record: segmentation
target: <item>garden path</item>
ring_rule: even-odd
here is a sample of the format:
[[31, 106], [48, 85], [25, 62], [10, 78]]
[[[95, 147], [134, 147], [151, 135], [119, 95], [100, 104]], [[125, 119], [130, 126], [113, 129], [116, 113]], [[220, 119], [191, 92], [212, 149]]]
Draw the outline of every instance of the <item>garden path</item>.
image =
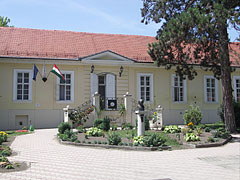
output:
[[15, 141], [12, 143], [11, 148], [18, 154], [9, 158], [12, 161], [25, 161], [30, 163], [30, 168], [25, 171], [6, 173], [0, 173], [0, 180], [87, 180], [174, 180], [235, 180], [240, 179], [240, 167], [239, 163], [240, 147], [240, 142], [229, 143], [222, 147], [168, 151], [145, 152], [143, 151], [131, 151], [117, 150], [72, 146], [59, 144], [56, 138], [57, 129], [44, 129], [40, 130], [36, 130], [35, 133], [16, 137]]

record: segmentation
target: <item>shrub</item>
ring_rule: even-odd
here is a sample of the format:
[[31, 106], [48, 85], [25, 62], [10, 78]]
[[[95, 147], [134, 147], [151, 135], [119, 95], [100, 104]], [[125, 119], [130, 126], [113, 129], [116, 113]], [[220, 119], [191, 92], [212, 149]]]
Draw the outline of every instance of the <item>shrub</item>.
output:
[[230, 135], [230, 133], [224, 129], [222, 128], [221, 128], [214, 130], [212, 133], [213, 137], [216, 138], [221, 138], [225, 139], [229, 137]]
[[152, 147], [157, 147], [163, 145], [165, 143], [165, 139], [161, 138], [161, 136], [155, 133], [148, 136], [145, 136], [144, 138], [144, 142], [145, 146], [149, 147], [154, 146]]
[[29, 131], [33, 132], [35, 130], [33, 125], [30, 125], [29, 130]]
[[193, 105], [190, 105], [190, 109], [185, 111], [185, 112], [183, 116], [183, 118], [185, 122], [185, 124], [189, 124], [191, 122], [194, 124], [192, 125], [196, 125], [200, 124], [200, 123], [202, 119], [202, 112], [201, 112], [199, 107], [198, 106], [194, 107]]
[[192, 141], [200, 141], [200, 137], [195, 135], [194, 133], [187, 133], [184, 137], [185, 141], [189, 142]]
[[77, 126], [76, 128], [79, 134], [80, 133], [84, 133], [85, 132], [85, 128], [81, 125]]
[[104, 131], [108, 131], [110, 128], [110, 118], [106, 116], [105, 118], [104, 116], [103, 123], [102, 122], [103, 129]]
[[202, 129], [199, 127], [197, 127], [196, 130], [197, 135], [200, 136], [202, 133]]
[[[239, 128], [240, 128], [240, 102], [235, 102], [237, 101], [233, 100], [233, 104], [234, 112], [236, 127]], [[224, 117], [224, 109], [223, 105], [224, 104], [220, 105], [220, 107], [218, 111], [218, 114], [223, 122], [225, 122]]]
[[7, 149], [5, 149], [0, 152], [0, 156], [10, 156], [11, 155], [11, 151]]
[[133, 137], [133, 145], [136, 146], [140, 145], [144, 145], [144, 137], [142, 136], [135, 136], [137, 137]]
[[94, 120], [94, 121], [93, 125], [94, 123], [94, 127], [101, 129], [103, 129], [103, 119], [98, 119]]
[[89, 129], [86, 133], [86, 135], [91, 136], [97, 136], [95, 137], [103, 136], [104, 133], [103, 132], [101, 129], [94, 127], [93, 128], [89, 128]]
[[70, 124], [67, 122], [63, 122], [59, 124], [58, 127], [58, 131], [60, 134], [64, 134], [65, 130], [70, 130], [71, 128]]
[[21, 129], [23, 130], [27, 130], [29, 129], [25, 126]]
[[122, 126], [122, 130], [129, 130], [133, 129], [133, 126], [129, 123], [123, 123]]
[[[8, 134], [6, 132], [2, 131], [0, 131], [0, 137], [2, 140], [2, 142], [6, 142], [7, 140], [7, 138]], [[1, 140], [0, 139], [0, 141], [1, 141]]]
[[167, 133], [180, 133], [181, 132], [181, 128], [179, 126], [175, 125], [169, 125], [171, 126], [167, 126], [164, 128], [164, 132]]
[[75, 133], [68, 129], [64, 131], [64, 134], [59, 134], [59, 138], [64, 141], [68, 141], [75, 142], [77, 139], [77, 137]]
[[108, 137], [107, 137], [109, 145], [117, 145], [121, 142], [121, 138], [118, 133], [114, 132], [110, 133], [108, 133]]
[[215, 141], [214, 137], [210, 136], [209, 136], [207, 140], [209, 142], [215, 142]]
[[210, 132], [211, 130], [211, 128], [210, 127], [206, 127], [204, 130], [206, 131], [204, 132]]

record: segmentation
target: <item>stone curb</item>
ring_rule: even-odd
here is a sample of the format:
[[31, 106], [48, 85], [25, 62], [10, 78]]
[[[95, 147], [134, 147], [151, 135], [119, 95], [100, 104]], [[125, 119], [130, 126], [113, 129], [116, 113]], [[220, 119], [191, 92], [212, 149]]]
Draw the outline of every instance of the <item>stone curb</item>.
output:
[[[132, 146], [119, 146], [113, 145], [97, 144], [87, 144], [71, 142], [67, 141], [63, 141], [57, 137], [58, 140], [60, 144], [69, 145], [81, 146], [86, 147], [102, 148], [109, 149], [113, 149], [126, 150], [143, 151], [154, 151], [158, 150], [158, 147], [148, 147]], [[164, 146], [159, 148], [162, 150], [167, 150], [172, 148], [169, 146]]]
[[231, 142], [232, 136], [229, 136], [227, 139], [222, 142], [214, 143], [199, 144], [193, 144], [183, 143], [183, 145], [189, 146], [193, 148], [202, 148], [215, 147], [222, 146], [229, 142], [230, 140]]

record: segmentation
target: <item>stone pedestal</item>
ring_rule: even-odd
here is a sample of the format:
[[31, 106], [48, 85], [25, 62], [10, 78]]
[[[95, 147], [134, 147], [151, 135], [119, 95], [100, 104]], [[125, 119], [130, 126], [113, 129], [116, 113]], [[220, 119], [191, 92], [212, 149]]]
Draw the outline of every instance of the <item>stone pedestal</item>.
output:
[[135, 112], [137, 116], [138, 125], [137, 130], [137, 136], [143, 136], [144, 134], [145, 128], [144, 117], [146, 113], [145, 111], [140, 111], [139, 110], [135, 111]]
[[64, 114], [64, 122], [69, 122], [69, 118], [68, 113], [69, 109], [69, 105], [67, 105], [66, 108], [63, 108]]

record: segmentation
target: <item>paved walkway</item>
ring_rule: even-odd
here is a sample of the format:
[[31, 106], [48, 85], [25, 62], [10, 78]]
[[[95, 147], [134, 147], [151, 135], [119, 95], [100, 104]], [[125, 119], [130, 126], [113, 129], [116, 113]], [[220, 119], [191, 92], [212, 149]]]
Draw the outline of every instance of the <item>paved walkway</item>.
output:
[[222, 147], [213, 148], [195, 149], [168, 151], [148, 152], [112, 150], [62, 145], [57, 142], [56, 137], [57, 129], [46, 129], [44, 130], [36, 130], [34, 134], [19, 136], [16, 138], [11, 147], [13, 150], [18, 152], [18, 155], [10, 157], [10, 160], [17, 161], [25, 161], [31, 163], [31, 167], [25, 171], [8, 173], [0, 173], [0, 180], [129, 180], [216, 180], [240, 180], [240, 167], [239, 163], [240, 149], [240, 142], [230, 143]]

